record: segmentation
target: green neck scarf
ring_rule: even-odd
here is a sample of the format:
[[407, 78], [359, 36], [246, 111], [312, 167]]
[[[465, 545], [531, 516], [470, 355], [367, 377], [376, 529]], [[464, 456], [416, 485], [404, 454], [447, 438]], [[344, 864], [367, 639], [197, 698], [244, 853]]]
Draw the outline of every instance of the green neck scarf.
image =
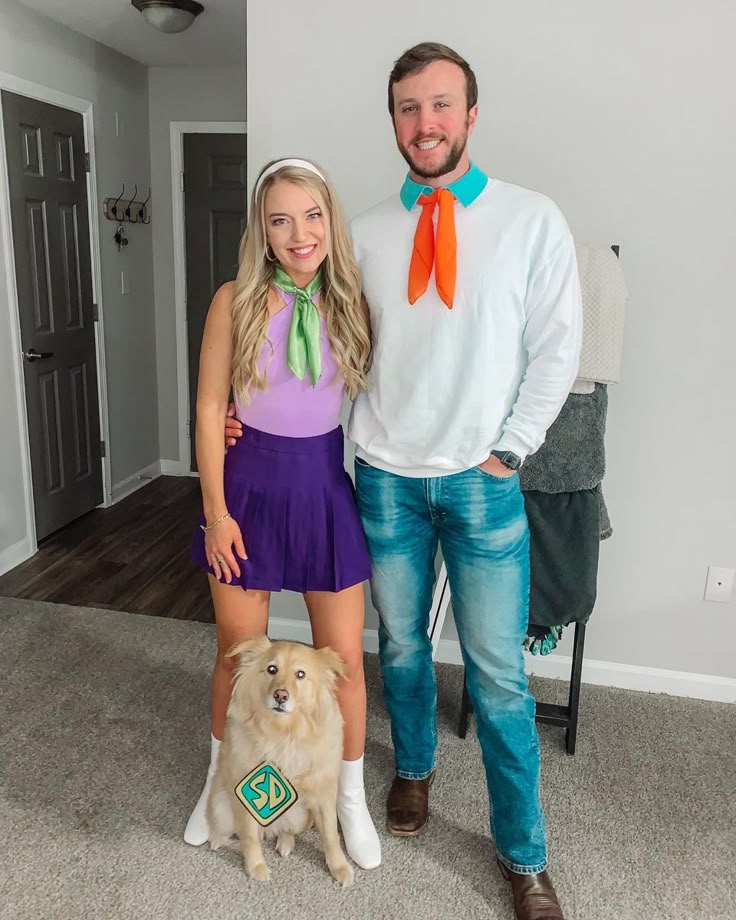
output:
[[322, 289], [322, 272], [320, 268], [314, 279], [304, 288], [299, 288], [279, 265], [275, 265], [273, 283], [278, 289], [295, 295], [295, 303], [288, 335], [287, 352], [287, 363], [289, 368], [296, 377], [303, 379], [309, 364], [313, 386], [315, 386], [321, 375], [320, 315], [311, 298]]

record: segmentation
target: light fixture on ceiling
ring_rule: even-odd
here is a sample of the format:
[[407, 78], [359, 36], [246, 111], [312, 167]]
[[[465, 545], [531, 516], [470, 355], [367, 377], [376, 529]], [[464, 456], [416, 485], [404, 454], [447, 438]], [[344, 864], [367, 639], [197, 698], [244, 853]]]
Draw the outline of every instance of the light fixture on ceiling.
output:
[[204, 9], [203, 5], [195, 0], [131, 0], [132, 5], [139, 11], [150, 25], [164, 33], [177, 33], [186, 30]]

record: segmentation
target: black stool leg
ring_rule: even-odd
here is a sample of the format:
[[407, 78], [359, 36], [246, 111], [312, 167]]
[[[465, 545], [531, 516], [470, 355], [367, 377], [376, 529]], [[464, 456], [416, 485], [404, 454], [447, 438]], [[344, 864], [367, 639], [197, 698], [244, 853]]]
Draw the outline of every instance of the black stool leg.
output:
[[[567, 725], [566, 732], [566, 750], [569, 755], [574, 755], [576, 747], [580, 693], [584, 650], [585, 632], [586, 628], [584, 624], [578, 623], [575, 628], [575, 635], [567, 711], [567, 719], [561, 722], [558, 716], [552, 719], [543, 717], [542, 721], [551, 721], [555, 724]], [[463, 687], [461, 707], [458, 730], [458, 734], [461, 739], [465, 738], [467, 734], [469, 719], [473, 711], [472, 703], [467, 690], [466, 675], [463, 671]], [[554, 707], [563, 711], [563, 707]]]
[[472, 704], [468, 693], [465, 670], [463, 672], [463, 687], [461, 708], [458, 732], [459, 737], [462, 739], [466, 738], [468, 728], [469, 718], [472, 712]]
[[577, 623], [575, 629], [575, 635], [568, 703], [568, 727], [566, 733], [566, 750], [569, 755], [574, 755], [576, 746], [580, 692], [585, 634], [586, 626], [581, 623]]

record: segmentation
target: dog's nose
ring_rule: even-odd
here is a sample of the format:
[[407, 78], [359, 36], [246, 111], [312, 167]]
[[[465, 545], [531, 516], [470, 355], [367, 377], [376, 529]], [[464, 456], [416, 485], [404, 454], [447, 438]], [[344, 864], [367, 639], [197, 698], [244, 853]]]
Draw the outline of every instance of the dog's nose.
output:
[[273, 694], [274, 698], [277, 703], [282, 704], [289, 700], [289, 694], [287, 690], [283, 689], [278, 689]]

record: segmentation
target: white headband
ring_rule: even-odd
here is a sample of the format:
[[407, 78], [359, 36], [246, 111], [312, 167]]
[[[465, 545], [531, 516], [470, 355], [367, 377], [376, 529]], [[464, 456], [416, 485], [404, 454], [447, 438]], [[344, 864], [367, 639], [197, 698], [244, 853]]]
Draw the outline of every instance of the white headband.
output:
[[256, 197], [265, 179], [277, 171], [285, 167], [298, 167], [309, 171], [317, 175], [326, 184], [325, 178], [319, 170], [310, 162], [302, 159], [294, 158], [286, 158], [277, 161], [267, 168], [260, 176], [256, 185], [255, 192]]

